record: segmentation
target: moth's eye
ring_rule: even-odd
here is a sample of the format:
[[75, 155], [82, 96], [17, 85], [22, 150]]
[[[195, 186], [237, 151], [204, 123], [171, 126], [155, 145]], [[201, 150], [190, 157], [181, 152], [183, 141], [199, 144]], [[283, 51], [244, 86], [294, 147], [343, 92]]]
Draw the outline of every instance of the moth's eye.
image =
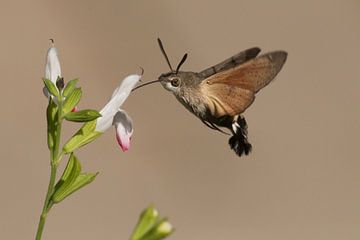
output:
[[175, 78], [171, 80], [171, 85], [174, 87], [178, 87], [180, 84], [180, 79], [176, 78]]

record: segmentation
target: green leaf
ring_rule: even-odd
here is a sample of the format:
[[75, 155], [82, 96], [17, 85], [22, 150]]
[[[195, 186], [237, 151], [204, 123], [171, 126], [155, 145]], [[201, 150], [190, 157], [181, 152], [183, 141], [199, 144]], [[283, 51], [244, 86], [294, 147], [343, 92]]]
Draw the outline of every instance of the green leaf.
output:
[[72, 111], [73, 108], [78, 104], [80, 100], [82, 95], [82, 91], [81, 88], [76, 88], [67, 96], [64, 102], [63, 109], [63, 114], [65, 115]]
[[64, 199], [70, 195], [78, 190], [94, 181], [98, 173], [81, 173], [75, 180], [72, 184], [72, 185], [67, 188], [64, 193], [64, 196], [60, 201]]
[[49, 98], [49, 102], [46, 113], [47, 115], [47, 127], [48, 139], [47, 137], [48, 143], [48, 148], [52, 150], [55, 144], [56, 134], [57, 114], [58, 108], [52, 98]]
[[66, 142], [63, 147], [63, 151], [67, 153], [70, 153], [79, 148], [91, 142], [97, 138], [101, 135], [102, 135], [102, 132], [99, 132], [95, 131], [96, 124], [96, 120], [94, 120], [84, 124], [81, 129], [80, 129], [75, 133], [73, 137]]
[[155, 206], [151, 205], [142, 212], [140, 216], [139, 220], [134, 230], [132, 235], [131, 240], [140, 240], [148, 231], [154, 227], [159, 220], [159, 216], [158, 211], [153, 207]]
[[74, 90], [76, 87], [76, 85], [79, 79], [72, 79], [74, 80], [70, 80], [66, 85], [63, 91], [63, 96], [66, 97], [70, 95]]
[[160, 240], [165, 238], [171, 234], [172, 234], [174, 230], [171, 224], [165, 218], [161, 220], [154, 226], [154, 227], [139, 239], [140, 240]]
[[65, 115], [65, 119], [69, 121], [78, 122], [88, 122], [96, 119], [102, 115], [98, 112], [99, 111], [88, 109], [84, 110], [83, 110], [76, 112], [70, 112]]
[[57, 97], [59, 96], [59, 92], [57, 88], [53, 82], [50, 81], [52, 80], [47, 79], [43, 79], [45, 85], [50, 94]]
[[54, 203], [58, 203], [66, 198], [76, 191], [92, 182], [94, 180], [98, 173], [81, 173], [81, 167], [80, 163], [74, 154], [72, 153], [70, 156], [69, 160], [65, 169], [62, 176], [58, 182], [55, 187], [54, 193], [52, 196], [52, 200]]
[[69, 158], [69, 160], [65, 169], [62, 176], [56, 185], [55, 188], [54, 192], [52, 196], [52, 202], [57, 203], [61, 201], [66, 197], [69, 195], [69, 190], [76, 180], [78, 176], [79, 176], [81, 171], [81, 167], [80, 163], [74, 154], [72, 153]]

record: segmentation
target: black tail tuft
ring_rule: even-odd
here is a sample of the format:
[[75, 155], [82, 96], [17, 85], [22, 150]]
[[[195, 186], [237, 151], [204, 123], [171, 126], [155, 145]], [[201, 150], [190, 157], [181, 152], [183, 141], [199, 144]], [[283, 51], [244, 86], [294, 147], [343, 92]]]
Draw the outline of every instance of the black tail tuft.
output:
[[236, 135], [233, 135], [229, 140], [229, 144], [232, 150], [234, 150], [237, 155], [241, 157], [243, 154], [247, 155], [251, 152], [252, 148], [252, 145], [248, 142], [246, 138], [240, 137]]
[[235, 129], [233, 131], [233, 135], [229, 140], [229, 144], [232, 150], [234, 150], [237, 155], [241, 157], [243, 154], [247, 155], [251, 152], [252, 148], [252, 145], [248, 142], [247, 137], [247, 124], [245, 118], [241, 117], [240, 115], [235, 123], [233, 123]]

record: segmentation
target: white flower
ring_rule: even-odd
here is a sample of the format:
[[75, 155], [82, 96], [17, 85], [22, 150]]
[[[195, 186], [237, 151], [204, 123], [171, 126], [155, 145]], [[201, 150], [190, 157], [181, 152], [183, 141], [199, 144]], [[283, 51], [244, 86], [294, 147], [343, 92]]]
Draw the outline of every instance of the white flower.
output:
[[[54, 46], [54, 44], [52, 40], [52, 45], [48, 50], [46, 59], [45, 74], [45, 78], [51, 80], [56, 86], [56, 82], [58, 78], [61, 78], [61, 72], [60, 61], [59, 61], [57, 49]], [[51, 95], [47, 92], [49, 91], [45, 88], [43, 89], [44, 95], [48, 97]]]
[[118, 143], [123, 151], [129, 150], [130, 144], [130, 140], [133, 133], [132, 121], [130, 117], [124, 110], [120, 109], [120, 107], [128, 97], [132, 90], [141, 78], [141, 75], [134, 74], [126, 77], [121, 83], [119, 87], [115, 89], [110, 100], [104, 107], [100, 112], [102, 116], [97, 119], [95, 131], [104, 132], [114, 124], [116, 131], [116, 138]]
[[57, 49], [53, 46], [55, 45], [53, 43], [52, 46], [48, 49], [46, 62], [45, 73], [45, 77], [50, 80], [56, 85], [56, 81], [58, 78], [59, 76], [61, 79], [61, 72], [60, 61], [59, 61]]

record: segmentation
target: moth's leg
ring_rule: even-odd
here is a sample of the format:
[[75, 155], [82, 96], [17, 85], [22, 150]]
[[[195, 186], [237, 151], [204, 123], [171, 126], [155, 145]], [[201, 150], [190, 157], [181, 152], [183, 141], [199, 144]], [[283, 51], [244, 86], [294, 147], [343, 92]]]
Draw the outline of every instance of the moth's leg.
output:
[[208, 121], [201, 120], [205, 125], [211, 129], [216, 130], [224, 134], [229, 135], [231, 134], [225, 132], [212, 123], [206, 122]]

